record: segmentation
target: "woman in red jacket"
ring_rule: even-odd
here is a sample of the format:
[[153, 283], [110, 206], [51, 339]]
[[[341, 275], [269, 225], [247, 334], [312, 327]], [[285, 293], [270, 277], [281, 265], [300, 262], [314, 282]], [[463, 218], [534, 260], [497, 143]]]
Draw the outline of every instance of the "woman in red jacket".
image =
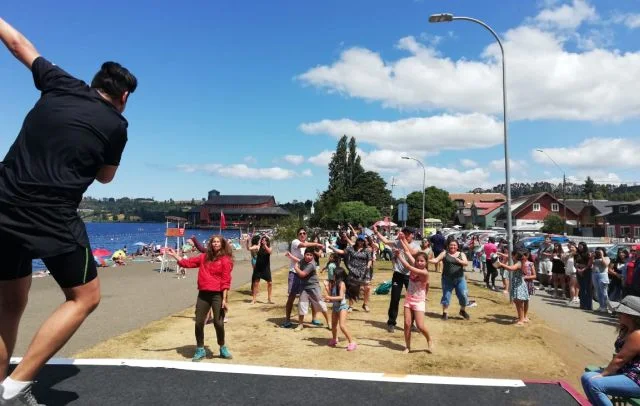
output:
[[213, 310], [213, 322], [217, 337], [221, 358], [229, 359], [233, 358], [225, 344], [224, 317], [225, 311], [228, 310], [227, 300], [231, 282], [231, 274], [233, 267], [232, 246], [221, 236], [213, 236], [207, 245], [206, 252], [191, 258], [182, 258], [173, 250], [169, 250], [168, 254], [174, 257], [178, 262], [179, 266], [187, 268], [199, 268], [198, 275], [198, 292], [195, 314], [195, 333], [197, 346], [192, 361], [199, 361], [206, 356], [204, 345], [204, 327], [208, 311]]

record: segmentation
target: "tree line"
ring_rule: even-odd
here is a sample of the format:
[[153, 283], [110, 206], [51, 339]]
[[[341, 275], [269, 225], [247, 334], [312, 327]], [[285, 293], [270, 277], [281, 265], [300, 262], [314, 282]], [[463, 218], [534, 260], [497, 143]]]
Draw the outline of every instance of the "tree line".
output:
[[[587, 199], [621, 201], [632, 201], [640, 199], [640, 185], [615, 184], [597, 184], [591, 177], [587, 177], [584, 184], [578, 184], [570, 182], [566, 182], [566, 197], [572, 199]], [[513, 199], [526, 195], [547, 192], [553, 194], [558, 200], [563, 198], [563, 183], [552, 183], [543, 181], [532, 183], [511, 183], [511, 195]], [[470, 192], [499, 193], [506, 194], [505, 184], [500, 184], [491, 188], [485, 189], [479, 188], [471, 190]]]

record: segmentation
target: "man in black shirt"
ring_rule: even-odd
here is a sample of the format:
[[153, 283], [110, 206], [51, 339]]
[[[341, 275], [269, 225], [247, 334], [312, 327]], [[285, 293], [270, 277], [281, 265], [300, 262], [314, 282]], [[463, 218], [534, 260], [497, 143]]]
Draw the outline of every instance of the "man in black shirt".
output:
[[[108, 183], [114, 178], [127, 138], [127, 121], [122, 115], [129, 96], [137, 88], [137, 80], [128, 70], [113, 62], [104, 63], [89, 86], [40, 56], [34, 46], [20, 33], [0, 18], [0, 39], [13, 55], [32, 72], [35, 87], [42, 92], [39, 100], [27, 115], [17, 138], [0, 164], [0, 249], [5, 254], [0, 269], [0, 388], [0, 405], [31, 405], [36, 403], [31, 393], [31, 383], [40, 369], [70, 338], [100, 301], [100, 286], [84, 223], [76, 213], [83, 194], [93, 181]], [[41, 258], [67, 298], [41, 326], [19, 364], [10, 376], [6, 378], [8, 363], [15, 345], [19, 323], [26, 304], [31, 281], [31, 263], [33, 258]]]

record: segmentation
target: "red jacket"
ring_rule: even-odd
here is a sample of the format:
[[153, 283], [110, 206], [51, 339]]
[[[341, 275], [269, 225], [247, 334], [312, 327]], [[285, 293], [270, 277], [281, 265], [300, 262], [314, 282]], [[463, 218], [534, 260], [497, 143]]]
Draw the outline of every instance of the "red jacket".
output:
[[233, 269], [233, 260], [228, 256], [223, 256], [213, 261], [207, 261], [205, 252], [195, 257], [179, 260], [178, 265], [185, 268], [199, 268], [198, 275], [198, 290], [203, 291], [209, 291], [218, 292], [230, 289], [231, 281], [231, 273]]

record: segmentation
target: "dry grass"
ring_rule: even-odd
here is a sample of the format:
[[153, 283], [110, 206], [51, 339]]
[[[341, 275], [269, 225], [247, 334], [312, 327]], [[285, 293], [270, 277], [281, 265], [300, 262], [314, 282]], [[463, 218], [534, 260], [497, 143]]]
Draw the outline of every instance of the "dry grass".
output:
[[[263, 283], [259, 299], [263, 302], [251, 306], [249, 286], [245, 286], [230, 295], [229, 321], [226, 325], [227, 345], [235, 357], [231, 362], [219, 359], [213, 326], [207, 325], [204, 338], [212, 350], [205, 362], [228, 362], [244, 364], [340, 370], [384, 372], [394, 374], [417, 374], [528, 379], [566, 379], [575, 385], [588, 354], [581, 356], [579, 348], [550, 329], [532, 314], [530, 325], [524, 328], [513, 326], [515, 309], [502, 294], [487, 290], [473, 283], [469, 284], [471, 298], [477, 301], [478, 307], [470, 308], [471, 320], [467, 322], [457, 315], [458, 306], [454, 298], [448, 322], [440, 320], [441, 308], [439, 304], [441, 292], [439, 274], [431, 273], [431, 286], [425, 321], [435, 342], [435, 353], [427, 354], [425, 339], [418, 333], [412, 333], [412, 353], [403, 355], [404, 339], [401, 327], [391, 335], [386, 329], [389, 295], [372, 296], [370, 313], [365, 313], [358, 304], [349, 317], [348, 325], [358, 344], [358, 351], [345, 352], [346, 343], [343, 336], [337, 349], [326, 346], [331, 333], [325, 328], [305, 328], [301, 333], [277, 327], [283, 321], [286, 296], [286, 269], [274, 273], [274, 305], [266, 305], [266, 287]], [[189, 360], [194, 353], [193, 312], [191, 308], [110, 340], [75, 355], [79, 358], [121, 358]], [[374, 285], [391, 277], [390, 263], [378, 261]], [[402, 325], [402, 306], [397, 324]]]

